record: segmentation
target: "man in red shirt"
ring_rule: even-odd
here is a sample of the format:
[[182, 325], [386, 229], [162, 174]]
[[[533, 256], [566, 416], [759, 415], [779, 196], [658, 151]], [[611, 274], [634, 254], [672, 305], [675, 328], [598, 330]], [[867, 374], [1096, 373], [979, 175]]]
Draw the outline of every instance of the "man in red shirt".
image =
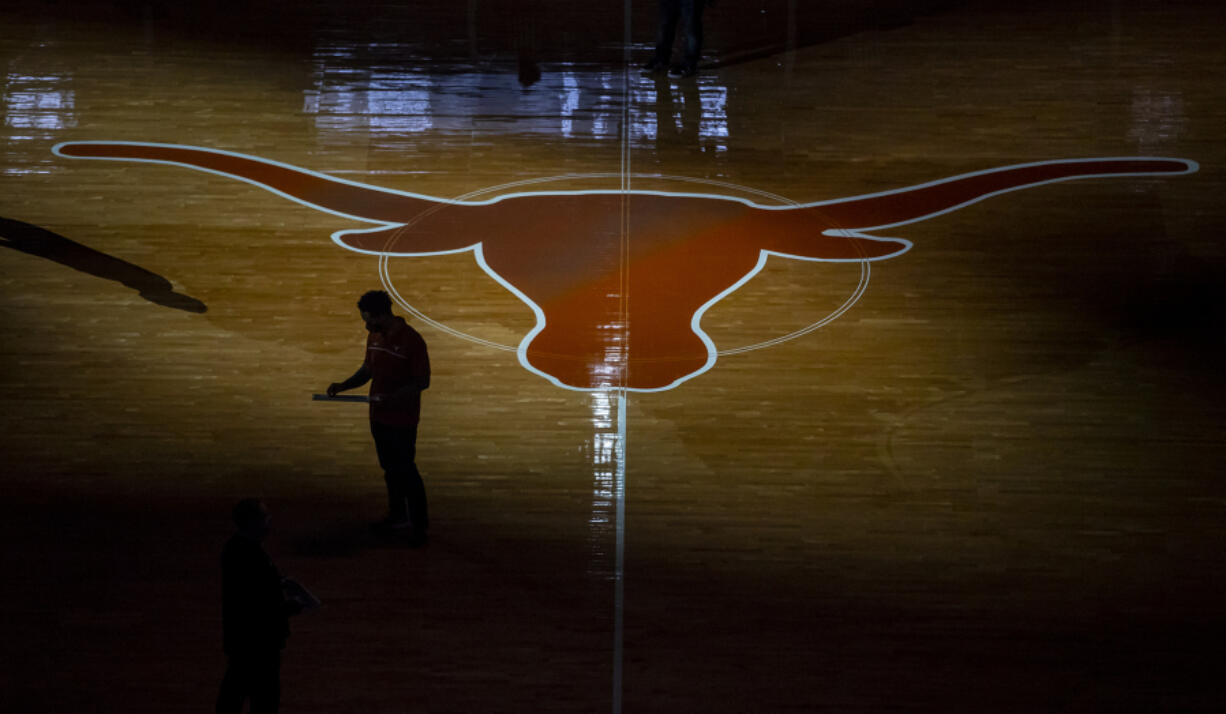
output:
[[382, 530], [407, 534], [414, 545], [424, 545], [427, 539], [428, 517], [424, 485], [415, 463], [416, 439], [420, 412], [421, 394], [430, 385], [430, 368], [426, 344], [422, 336], [401, 318], [392, 314], [390, 297], [383, 291], [369, 291], [357, 303], [368, 333], [364, 364], [349, 378], [326, 388], [329, 396], [370, 383], [370, 422], [380, 466], [385, 471], [389, 508], [388, 517], [375, 525]]

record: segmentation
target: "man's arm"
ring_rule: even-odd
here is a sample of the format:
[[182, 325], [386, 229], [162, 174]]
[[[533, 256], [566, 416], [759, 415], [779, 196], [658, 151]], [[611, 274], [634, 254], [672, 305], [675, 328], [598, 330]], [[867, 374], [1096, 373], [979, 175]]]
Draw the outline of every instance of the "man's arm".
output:
[[352, 376], [342, 382], [330, 384], [325, 392], [331, 397], [340, 392], [349, 390], [366, 384], [371, 379], [371, 374], [368, 366], [364, 363]]

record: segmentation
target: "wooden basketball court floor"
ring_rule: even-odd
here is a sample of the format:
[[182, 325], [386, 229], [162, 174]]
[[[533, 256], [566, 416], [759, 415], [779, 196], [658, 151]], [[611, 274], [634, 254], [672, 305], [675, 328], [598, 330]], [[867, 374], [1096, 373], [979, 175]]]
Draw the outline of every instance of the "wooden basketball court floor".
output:
[[[274, 515], [270, 554], [326, 604], [295, 620], [283, 667], [284, 712], [1188, 712], [1226, 708], [1222, 361], [1226, 92], [1222, 10], [1213, 2], [947, 3], [912, 13], [908, 3], [723, 2], [708, 11], [706, 66], [688, 81], [639, 74], [654, 30], [654, 3], [591, 8], [561, 3], [346, 3], [35, 5], [0, 10], [3, 133], [0, 192], [3, 461], [0, 709], [17, 712], [207, 711], [221, 675], [219, 554], [235, 499], [261, 496]], [[364, 290], [388, 288], [428, 342], [434, 371], [418, 443], [433, 515], [432, 544], [415, 550], [376, 541], [366, 525], [382, 515], [383, 491], [362, 405], [311, 400], [361, 363], [364, 334], [354, 303]], [[363, 195], [434, 197], [447, 230], [422, 236], [486, 249], [411, 256], [351, 251], [331, 234], [373, 227], [348, 211], [324, 211], [232, 177], [164, 163], [76, 158], [66, 141], [174, 144], [239, 155], [380, 189]], [[832, 262], [771, 255], [749, 281], [700, 295], [704, 313], [676, 301], [731, 244], [689, 243], [649, 289], [636, 250], [647, 229], [698, 235], [703, 215], [751, 203], [756, 216], [824, 215], [832, 220], [804, 238], [850, 246], [853, 228], [909, 249], [889, 258]], [[904, 221], [888, 211], [851, 224], [835, 199], [878, 194], [1019, 165], [1129, 156], [1180, 159], [1180, 169], [1042, 182]], [[621, 267], [567, 335], [591, 349], [554, 357], [595, 378], [581, 385], [523, 349], [546, 312], [494, 265], [496, 236], [504, 263], [535, 279], [566, 281], [604, 260]], [[711, 343], [679, 367], [625, 337], [628, 323]], [[531, 193], [553, 196], [482, 224], [464, 204], [528, 205]], [[687, 193], [703, 210], [642, 207]], [[667, 383], [637, 382], [659, 362]]]

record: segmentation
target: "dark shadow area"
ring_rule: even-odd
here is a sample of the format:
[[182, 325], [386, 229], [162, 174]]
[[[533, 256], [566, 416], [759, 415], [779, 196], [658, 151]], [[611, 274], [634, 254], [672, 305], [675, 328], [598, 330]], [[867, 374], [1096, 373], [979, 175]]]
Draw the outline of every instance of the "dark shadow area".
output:
[[1177, 273], [1160, 277], [1133, 287], [1132, 291], [1124, 295], [1120, 320], [1122, 328], [1130, 335], [1140, 340], [1159, 339], [1178, 339], [1192, 346], [1215, 346], [1220, 348], [1226, 340], [1222, 332], [1226, 317], [1226, 288], [1222, 271], [1210, 266], [1189, 266]]
[[408, 535], [381, 535], [376, 533], [369, 523], [353, 521], [334, 523], [291, 538], [288, 543], [290, 552], [295, 556], [311, 558], [346, 558], [351, 557], [363, 551], [393, 549], [413, 550], [418, 548]]
[[310, 532], [293, 537], [289, 541], [290, 550], [294, 555], [311, 558], [348, 558], [360, 552], [386, 546], [386, 542], [379, 539], [373, 534], [368, 524], [359, 522], [340, 522]]
[[[117, 0], [106, 4], [84, 0], [61, 0], [56, 3], [22, 5], [6, 13], [43, 23], [96, 22], [138, 30], [148, 43], [159, 44], [194, 40], [234, 46], [252, 46], [297, 54], [328, 45], [349, 45], [388, 52], [387, 67], [428, 63], [459, 68], [493, 63], [514, 68], [525, 88], [535, 83], [537, 70], [556, 64], [588, 64], [618, 67], [624, 65], [625, 3], [585, 4], [552, 3], [540, 0], [420, 0], [411, 4], [394, 0], [355, 0], [341, 4], [324, 0], [223, 0], [211, 3], [184, 3], [167, 0]], [[710, 3], [704, 15], [705, 39], [701, 68], [719, 67], [760, 59], [867, 31], [887, 30], [908, 25], [916, 18], [957, 8], [964, 0], [850, 0], [834, 3], [793, 0], [721, 1]], [[643, 63], [656, 37], [657, 0], [631, 0], [630, 17], [635, 66]]]
[[[657, 522], [634, 540], [626, 594], [626, 711], [890, 712], [901, 701], [913, 712], [1222, 711], [1224, 662], [1214, 654], [1226, 630], [1219, 614], [1223, 585], [1203, 575], [1223, 562], [1211, 538], [1160, 561], [1143, 556], [1173, 534], [1179, 543], [1200, 532], [1205, 515], [1146, 534], [1106, 563], [1073, 548], [1095, 542], [1078, 536], [1067, 549], [1018, 548], [998, 564], [969, 560], [950, 565], [982, 535], [948, 540], [941, 569], [920, 558], [877, 558], [854, 539], [814, 549], [801, 570], [790, 559], [774, 562], [747, 543], [718, 551], [679, 547], [661, 535], [673, 526]], [[303, 706], [288, 711], [398, 711], [403, 677], [422, 701], [446, 702], [431, 711], [597, 711], [609, 676], [611, 583], [586, 575], [584, 551], [532, 518], [496, 524], [459, 498], [452, 547], [407, 560], [395, 554], [352, 562], [302, 562], [291, 545], [322, 516], [359, 505], [333, 496], [277, 499], [289, 552], [274, 540], [268, 550], [289, 576], [308, 578], [329, 609], [293, 625], [285, 686]], [[7, 670], [6, 701], [30, 706], [11, 711], [119, 711], [123, 702], [143, 702], [135, 711], [182, 711], [185, 701], [211, 701], [222, 661], [219, 550], [227, 533], [225, 498], [190, 489], [143, 495], [70, 494], [63, 484], [41, 483], [34, 489], [10, 490], [0, 508], [0, 533], [10, 545], [0, 555], [10, 582], [0, 591], [10, 651], [22, 653]], [[897, 524], [889, 543], [936, 545], [911, 526]], [[532, 703], [552, 692], [565, 694], [568, 709], [533, 709]], [[356, 538], [365, 524], [352, 519], [320, 533]], [[1022, 526], [1028, 514], [1004, 512], [1005, 526]], [[1178, 499], [1160, 499], [1159, 508], [1179, 508]], [[158, 675], [174, 679], [173, 686], [156, 686]]]
[[83, 245], [38, 226], [7, 218], [0, 218], [0, 246], [50, 260], [83, 273], [114, 281], [137, 291], [142, 298], [160, 306], [196, 313], [205, 313], [208, 306], [195, 298], [174, 292], [172, 284], [164, 277], [133, 264]]
[[1121, 290], [1111, 316], [1125, 345], [1138, 348], [1150, 364], [1169, 370], [1183, 379], [1193, 379], [1207, 395], [1221, 389], [1226, 380], [1219, 366], [1226, 351], [1226, 337], [1223, 332], [1226, 322], [1226, 288], [1223, 283], [1226, 273], [1221, 266], [1210, 264], [1184, 264], [1163, 275], [1140, 281]]
[[807, 2], [803, 0], [766, 0], [756, 3], [737, 3], [724, 0], [709, 8], [706, 17], [708, 50], [700, 68], [718, 68], [766, 58], [865, 32], [891, 30], [911, 25], [917, 17], [948, 11], [962, 4], [962, 0], [865, 0], [841, 3]]

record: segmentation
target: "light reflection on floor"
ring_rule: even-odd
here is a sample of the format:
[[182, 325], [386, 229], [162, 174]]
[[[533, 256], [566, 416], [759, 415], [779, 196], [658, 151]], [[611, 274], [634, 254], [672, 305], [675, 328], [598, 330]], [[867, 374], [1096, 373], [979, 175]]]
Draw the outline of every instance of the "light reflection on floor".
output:
[[60, 131], [75, 128], [78, 123], [75, 108], [75, 92], [72, 88], [72, 76], [53, 74], [26, 75], [18, 72], [20, 62], [13, 62], [5, 76], [0, 98], [0, 112], [8, 139], [1, 155], [5, 159], [0, 165], [0, 172], [15, 175], [46, 173], [52, 170], [48, 162], [36, 161], [30, 163], [27, 153], [19, 144], [26, 142], [45, 142], [53, 139]]
[[[370, 135], [372, 144], [428, 132], [482, 135], [507, 134], [591, 140], [618, 143], [622, 137], [622, 69], [566, 64], [542, 66], [540, 80], [525, 88], [506, 68], [481, 69], [466, 63], [450, 66], [424, 62], [406, 63], [397, 59], [412, 51], [412, 47], [323, 44], [313, 50], [311, 88], [304, 90], [303, 113], [312, 116], [324, 142], [329, 134], [350, 135], [356, 132]], [[627, 136], [632, 148], [647, 148], [664, 132], [696, 131], [700, 143], [714, 151], [727, 151], [727, 89], [713, 73], [683, 84], [636, 74], [630, 97], [632, 123]]]
[[616, 572], [615, 550], [618, 539], [616, 528], [618, 511], [617, 494], [622, 485], [619, 481], [619, 473], [624, 473], [625, 465], [622, 459], [624, 434], [619, 432], [617, 411], [618, 403], [617, 393], [612, 391], [592, 391], [589, 397], [591, 413], [592, 437], [584, 447], [591, 462], [593, 478], [590, 526], [590, 540], [593, 558], [590, 573], [613, 580]]

